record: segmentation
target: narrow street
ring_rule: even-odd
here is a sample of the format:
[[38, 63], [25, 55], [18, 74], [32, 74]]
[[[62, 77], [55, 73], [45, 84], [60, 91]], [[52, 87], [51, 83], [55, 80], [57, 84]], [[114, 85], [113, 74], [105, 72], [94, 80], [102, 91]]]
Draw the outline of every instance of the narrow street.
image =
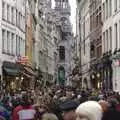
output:
[[0, 67], [0, 120], [120, 120], [120, 0], [0, 0]]

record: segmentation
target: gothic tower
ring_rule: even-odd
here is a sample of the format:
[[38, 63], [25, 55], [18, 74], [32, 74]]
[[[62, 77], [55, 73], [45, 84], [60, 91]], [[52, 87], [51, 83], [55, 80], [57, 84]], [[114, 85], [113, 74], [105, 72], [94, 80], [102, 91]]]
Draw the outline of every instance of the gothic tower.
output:
[[72, 29], [70, 21], [70, 16], [71, 14], [69, 1], [67, 0], [55, 0], [55, 11], [57, 14], [57, 19], [59, 19], [60, 26], [61, 30], [61, 40], [57, 43], [59, 43], [58, 46], [59, 50], [58, 67], [58, 80], [59, 84], [66, 85], [70, 85], [69, 82], [69, 75], [71, 71], [70, 66], [71, 57], [70, 53], [72, 37], [71, 38], [72, 34]]

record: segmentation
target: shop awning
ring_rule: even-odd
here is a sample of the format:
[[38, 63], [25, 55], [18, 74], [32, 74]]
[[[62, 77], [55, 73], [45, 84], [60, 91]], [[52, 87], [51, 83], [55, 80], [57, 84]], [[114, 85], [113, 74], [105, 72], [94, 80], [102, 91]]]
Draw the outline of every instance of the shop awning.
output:
[[32, 77], [29, 75], [25, 73], [23, 73], [23, 77], [24, 76], [31, 79]]
[[36, 74], [32, 68], [25, 66], [24, 67], [24, 72], [29, 75], [32, 76], [36, 76]]
[[5, 61], [4, 63], [3, 61], [3, 67], [2, 65], [3, 69], [3, 74], [11, 76], [15, 76], [19, 75], [21, 68], [22, 67], [18, 64], [10, 62]]
[[19, 70], [16, 69], [4, 68], [4, 71], [7, 75], [16, 76], [19, 74]]

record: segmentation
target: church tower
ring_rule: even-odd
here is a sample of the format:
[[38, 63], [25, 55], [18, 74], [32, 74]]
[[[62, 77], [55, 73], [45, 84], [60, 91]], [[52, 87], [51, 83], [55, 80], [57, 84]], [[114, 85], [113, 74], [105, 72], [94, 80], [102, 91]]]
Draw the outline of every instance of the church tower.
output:
[[68, 14], [69, 17], [71, 13], [70, 11], [72, 11], [70, 9], [70, 5], [68, 0], [55, 0], [55, 10], [61, 12], [61, 14]]
[[72, 36], [71, 38], [72, 34], [72, 27], [70, 22], [70, 18], [71, 12], [70, 7], [69, 0], [55, 0], [55, 11], [57, 15], [56, 18], [59, 19], [59, 23], [61, 30], [61, 41], [60, 39], [58, 46], [59, 50], [58, 52], [59, 56], [58, 61], [58, 81], [60, 85], [69, 85], [69, 75], [71, 71], [70, 67], [71, 57], [70, 52], [71, 46]]

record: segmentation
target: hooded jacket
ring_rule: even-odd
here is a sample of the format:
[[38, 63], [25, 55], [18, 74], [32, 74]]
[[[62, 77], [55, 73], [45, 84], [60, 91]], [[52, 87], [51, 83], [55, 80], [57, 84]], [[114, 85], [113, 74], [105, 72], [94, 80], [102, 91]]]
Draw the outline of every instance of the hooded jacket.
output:
[[76, 108], [77, 120], [82, 120], [83, 118], [82, 119], [78, 117], [83, 116], [86, 117], [84, 119], [88, 120], [86, 119], [93, 120], [101, 120], [102, 118], [102, 108], [101, 107], [97, 102], [93, 101], [89, 101], [85, 102], [79, 105], [77, 109]]

